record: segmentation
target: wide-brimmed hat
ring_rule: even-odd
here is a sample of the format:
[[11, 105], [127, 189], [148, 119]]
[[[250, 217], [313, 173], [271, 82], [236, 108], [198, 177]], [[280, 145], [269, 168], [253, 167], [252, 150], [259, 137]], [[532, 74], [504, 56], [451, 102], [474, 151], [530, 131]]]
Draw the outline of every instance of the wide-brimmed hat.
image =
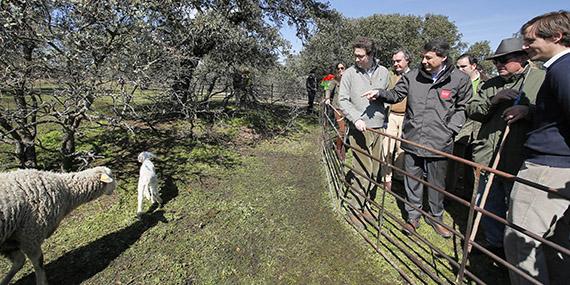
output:
[[486, 60], [489, 60], [493, 59], [512, 53], [519, 52], [523, 51], [522, 46], [523, 46], [523, 42], [521, 38], [508, 38], [502, 40], [495, 53], [492, 55], [486, 58]]

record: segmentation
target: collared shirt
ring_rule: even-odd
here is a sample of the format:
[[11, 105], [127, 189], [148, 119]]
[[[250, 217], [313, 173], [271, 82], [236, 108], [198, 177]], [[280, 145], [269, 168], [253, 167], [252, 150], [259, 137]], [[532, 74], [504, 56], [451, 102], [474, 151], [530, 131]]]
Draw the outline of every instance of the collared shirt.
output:
[[479, 84], [481, 80], [480, 75], [476, 75], [478, 76], [473, 80], [472, 81], [472, 85], [474, 94], [476, 92], [477, 92]]
[[439, 77], [446, 69], [446, 65], [444, 64], [443, 64], [441, 69], [436, 73], [431, 73], [432, 79], [434, 83], [436, 82]]
[[366, 70], [364, 71], [369, 75], [367, 76], [372, 77], [373, 74], [375, 70], [377, 65], [376, 63], [376, 59], [373, 58], [371, 66]]
[[564, 55], [570, 53], [570, 48], [566, 48], [565, 50], [557, 54], [551, 58], [546, 62], [542, 65], [546, 68], [550, 67], [554, 62]]

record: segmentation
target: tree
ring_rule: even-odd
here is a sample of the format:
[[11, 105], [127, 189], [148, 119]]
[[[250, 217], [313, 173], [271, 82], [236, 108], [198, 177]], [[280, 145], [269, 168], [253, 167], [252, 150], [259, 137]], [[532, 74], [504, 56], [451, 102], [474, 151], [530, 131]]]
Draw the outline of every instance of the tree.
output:
[[489, 41], [478, 41], [473, 44], [468, 48], [466, 52], [478, 59], [479, 65], [483, 73], [488, 76], [495, 72], [495, 68], [491, 61], [485, 60], [485, 59], [492, 54]]
[[[39, 124], [59, 125], [62, 134], [60, 152], [64, 171], [72, 169], [81, 153], [76, 150], [78, 132], [84, 120], [97, 120], [103, 116], [115, 124], [126, 118], [145, 118], [157, 113], [181, 113], [191, 120], [201, 108], [208, 108], [207, 103], [219, 83], [229, 86], [231, 81], [219, 79], [232, 74], [242, 66], [263, 70], [276, 65], [278, 50], [287, 48], [277, 29], [286, 22], [297, 27], [298, 35], [305, 39], [315, 19], [327, 16], [330, 12], [327, 5], [315, 0], [174, 0], [126, 1], [106, 0], [91, 2], [54, 0], [0, 1], [0, 59], [2, 100], [14, 102], [1, 106], [0, 121], [1, 139], [16, 146], [16, 155], [21, 167], [37, 167], [35, 150]], [[155, 88], [148, 114], [137, 112], [132, 98], [142, 89]], [[96, 100], [107, 96], [112, 98], [112, 107], [99, 113], [92, 109]], [[196, 70], [208, 71], [197, 80], [194, 75]], [[200, 81], [208, 86], [205, 93], [197, 85]], [[52, 88], [38, 89], [40, 83], [48, 83]]]
[[419, 64], [419, 55], [425, 43], [429, 40], [436, 38], [446, 39], [452, 47], [452, 59], [465, 45], [460, 41], [461, 36], [454, 23], [450, 22], [446, 16], [428, 15], [424, 17], [408, 15], [391, 14], [387, 15], [377, 14], [368, 17], [355, 19], [346, 19], [339, 15], [332, 21], [318, 21], [317, 31], [305, 46], [304, 50], [300, 54], [296, 65], [300, 68], [299, 73], [301, 74], [310, 67], [318, 67], [321, 74], [330, 73], [330, 67], [340, 60], [349, 64], [353, 62], [351, 44], [357, 36], [366, 36], [374, 40], [377, 44], [378, 49], [376, 56], [384, 66], [391, 66], [392, 53], [395, 49], [404, 48], [411, 52], [413, 64]]
[[36, 85], [38, 80], [49, 77], [49, 73], [46, 67], [46, 61], [50, 60], [50, 55], [43, 50], [45, 43], [41, 39], [42, 30], [36, 29], [47, 16], [46, 11], [39, 6], [35, 6], [25, 2], [16, 4], [0, 2], [0, 71], [0, 101], [0, 140], [15, 145], [14, 155], [20, 168], [33, 168], [37, 166], [37, 161], [35, 143], [38, 125], [40, 122], [39, 113], [43, 103], [40, 92]]

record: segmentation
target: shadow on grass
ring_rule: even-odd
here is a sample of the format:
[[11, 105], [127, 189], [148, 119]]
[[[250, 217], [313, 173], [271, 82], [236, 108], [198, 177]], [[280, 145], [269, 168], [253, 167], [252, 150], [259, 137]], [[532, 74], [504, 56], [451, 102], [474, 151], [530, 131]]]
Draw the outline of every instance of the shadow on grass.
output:
[[[80, 284], [100, 272], [106, 269], [108, 265], [136, 242], [146, 231], [155, 226], [160, 222], [167, 223], [163, 210], [155, 212], [145, 215], [139, 220], [124, 229], [109, 234], [98, 239], [84, 246], [75, 249], [65, 254], [56, 260], [49, 263], [46, 267], [46, 273], [50, 284]], [[35, 276], [32, 272], [15, 283], [19, 285], [30, 284], [35, 284]]]

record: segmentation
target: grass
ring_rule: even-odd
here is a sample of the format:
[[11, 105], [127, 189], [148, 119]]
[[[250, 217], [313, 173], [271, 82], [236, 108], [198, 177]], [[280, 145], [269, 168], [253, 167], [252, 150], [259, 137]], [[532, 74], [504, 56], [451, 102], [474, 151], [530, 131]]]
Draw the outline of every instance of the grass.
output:
[[[325, 177], [320, 160], [319, 126], [313, 117], [300, 117], [292, 124], [288, 121], [289, 109], [281, 106], [233, 115], [210, 126], [204, 125], [194, 138], [188, 136], [186, 122], [172, 121], [160, 123], [156, 132], [141, 126], [133, 135], [118, 129], [103, 129], [86, 124], [78, 147], [91, 149], [105, 156], [94, 163], [109, 165], [115, 172], [120, 185], [115, 193], [80, 207], [64, 220], [55, 234], [43, 244], [48, 278], [51, 284], [319, 284], [398, 284], [400, 278], [385, 260], [374, 254], [334, 211], [326, 188]], [[143, 150], [150, 150], [159, 155], [156, 164], [165, 205], [139, 220], [135, 218], [138, 165], [136, 155]], [[15, 284], [32, 284], [34, 279], [31, 266], [28, 262], [15, 278]], [[1, 258], [0, 271], [7, 272], [9, 264]]]

